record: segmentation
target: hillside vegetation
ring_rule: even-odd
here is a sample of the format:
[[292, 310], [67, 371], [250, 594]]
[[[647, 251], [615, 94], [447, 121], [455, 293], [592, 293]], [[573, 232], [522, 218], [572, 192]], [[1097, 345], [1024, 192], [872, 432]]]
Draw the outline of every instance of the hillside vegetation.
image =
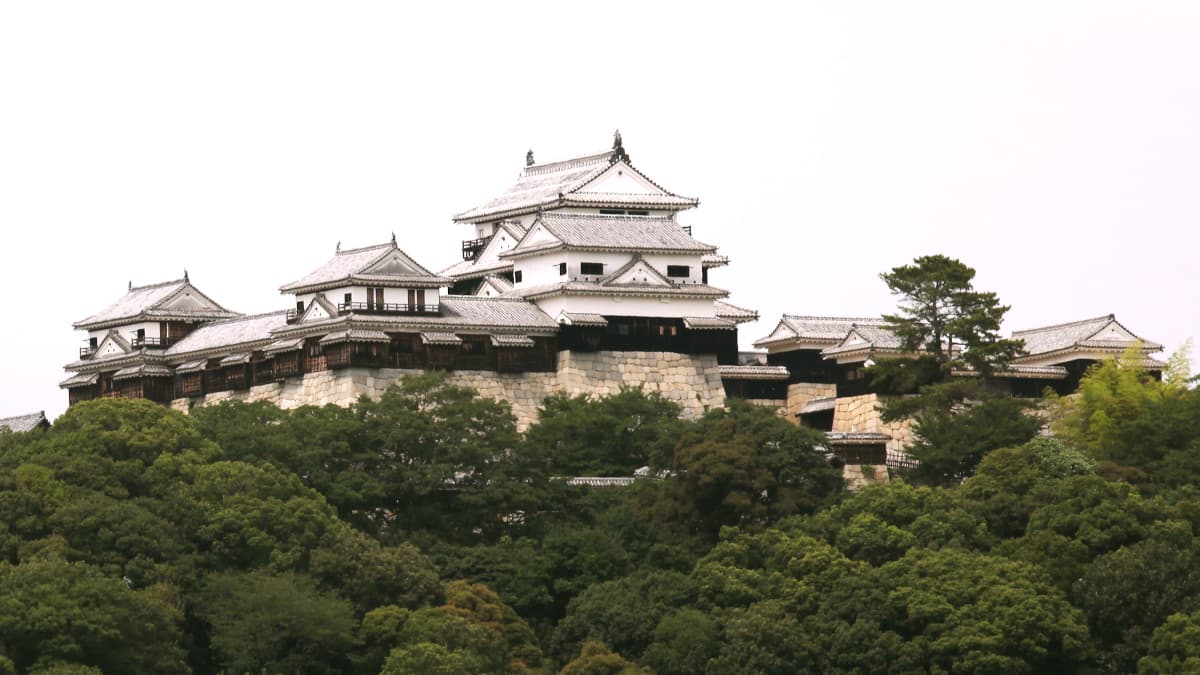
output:
[[[1058, 403], [1057, 434], [1010, 447], [972, 447], [983, 454], [966, 479], [923, 486], [898, 480], [850, 494], [818, 446], [821, 436], [737, 400], [697, 421], [681, 421], [673, 403], [634, 390], [599, 399], [556, 397], [545, 403], [540, 421], [521, 435], [506, 405], [447, 384], [437, 374], [408, 379], [381, 398], [352, 406], [281, 410], [266, 404], [224, 403], [185, 415], [145, 401], [109, 399], [75, 405], [46, 432], [0, 435], [0, 672], [31, 673], [937, 673], [1183, 673], [1200, 669], [1200, 395], [1178, 382], [1159, 383], [1112, 363], [1094, 369], [1076, 399]], [[655, 476], [620, 489], [567, 486], [564, 475], [627, 475], [647, 464]], [[991, 417], [978, 415], [965, 424], [988, 425]]]

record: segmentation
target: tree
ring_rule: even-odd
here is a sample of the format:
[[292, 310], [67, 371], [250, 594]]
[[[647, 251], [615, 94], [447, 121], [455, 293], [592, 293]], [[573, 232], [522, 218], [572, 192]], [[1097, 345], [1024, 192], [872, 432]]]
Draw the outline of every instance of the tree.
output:
[[346, 671], [349, 662], [348, 653], [359, 644], [354, 630], [358, 627], [350, 603], [334, 595], [319, 591], [313, 581], [303, 576], [288, 573], [276, 575], [261, 571], [244, 573], [219, 573], [207, 577], [201, 590], [196, 596], [194, 613], [210, 626], [212, 648], [218, 654], [220, 663], [230, 672], [253, 672], [328, 673]]
[[657, 459], [669, 454], [677, 434], [679, 406], [656, 392], [646, 393], [637, 388], [623, 388], [618, 394], [596, 397], [582, 395], [571, 397], [561, 393], [547, 397], [539, 410], [539, 419], [526, 432], [525, 443], [531, 453], [543, 458], [554, 474], [562, 476], [594, 475], [603, 476], [626, 476]]
[[180, 645], [182, 614], [174, 593], [166, 586], [134, 591], [118, 577], [107, 576], [91, 565], [52, 558], [45, 558], [14, 565], [0, 562], [0, 646], [19, 672], [77, 665], [75, 672], [82, 672], [82, 666], [92, 666], [104, 672], [149, 673], [187, 673], [188, 669]]
[[888, 328], [900, 338], [904, 351], [926, 354], [941, 367], [946, 376], [950, 367], [965, 363], [983, 375], [1015, 356], [1022, 347], [1022, 342], [1000, 338], [999, 331], [1003, 318], [1009, 307], [1001, 305], [995, 293], [975, 291], [972, 284], [976, 271], [958, 260], [941, 255], [917, 257], [912, 265], [902, 265], [880, 275], [893, 295], [900, 296], [899, 314], [884, 314]]
[[583, 644], [579, 655], [560, 670], [558, 675], [648, 675], [649, 671], [638, 667], [618, 654], [614, 653], [603, 643], [596, 641], [589, 641]]
[[[919, 392], [917, 396], [892, 399], [883, 403], [882, 418], [886, 423], [907, 418], [914, 422], [914, 443], [905, 449], [921, 464], [911, 476], [916, 480], [942, 484], [955, 483], [970, 474], [985, 452], [1002, 447], [1020, 445], [1035, 434], [1041, 422], [1025, 413], [1025, 403], [995, 394], [988, 385], [994, 372], [1022, 351], [1022, 341], [1000, 338], [999, 329], [1008, 306], [1001, 305], [995, 293], [976, 291], [971, 284], [976, 271], [957, 260], [941, 255], [916, 257], [913, 264], [900, 266], [880, 275], [893, 294], [899, 296], [898, 314], [884, 314], [887, 328], [899, 337], [904, 358], [883, 359], [871, 369], [877, 387], [901, 393]], [[954, 380], [951, 375], [960, 370], [967, 370], [972, 377]]]
[[791, 424], [766, 409], [736, 399], [728, 402], [725, 408], [710, 411], [683, 434], [666, 469], [669, 474], [656, 489], [647, 490], [643, 502], [652, 517], [686, 536], [696, 536], [711, 543], [724, 525], [760, 529], [781, 518], [811, 511], [841, 493], [844, 486], [840, 471], [832, 467], [815, 447], [822, 441], [819, 433]]

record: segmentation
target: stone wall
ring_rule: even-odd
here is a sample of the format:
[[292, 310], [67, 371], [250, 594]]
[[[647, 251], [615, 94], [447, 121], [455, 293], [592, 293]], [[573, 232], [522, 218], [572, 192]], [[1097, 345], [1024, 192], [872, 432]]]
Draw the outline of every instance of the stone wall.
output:
[[832, 432], [882, 432], [891, 436], [891, 440], [886, 443], [886, 450], [889, 461], [895, 460], [904, 455], [903, 448], [912, 441], [911, 421], [903, 420], [886, 423], [882, 422], [879, 408], [880, 402], [877, 394], [866, 394], [858, 396], [840, 398], [836, 400]]
[[831, 398], [836, 397], [836, 384], [812, 383], [795, 383], [789, 385], [787, 391], [786, 413], [785, 417], [794, 422], [798, 423], [797, 413], [812, 400], [823, 398]]
[[563, 351], [558, 354], [558, 386], [570, 395], [585, 394], [605, 395], [618, 393], [622, 386], [631, 387], [641, 386], [647, 392], [656, 392], [680, 405], [684, 418], [697, 418], [707, 410], [724, 404], [725, 395], [716, 355], [690, 355], [674, 353], [630, 351], [573, 352]]
[[[499, 373], [492, 371], [450, 371], [447, 376], [448, 383], [475, 388], [483, 396], [510, 402], [520, 430], [536, 421], [538, 409], [545, 397], [560, 390], [571, 395], [584, 394], [604, 395], [618, 393], [622, 386], [641, 386], [647, 391], [656, 391], [680, 405], [686, 418], [696, 418], [709, 408], [724, 405], [724, 393], [716, 357], [650, 352], [612, 352], [574, 353], [566, 351], [559, 353], [557, 372]], [[197, 400], [184, 398], [172, 401], [172, 407], [186, 412], [194, 405], [206, 405], [226, 400], [269, 401], [284, 409], [305, 405], [349, 405], [363, 395], [376, 399], [393, 383], [420, 370], [347, 368], [306, 374], [283, 382], [254, 386], [247, 390], [216, 392]]]

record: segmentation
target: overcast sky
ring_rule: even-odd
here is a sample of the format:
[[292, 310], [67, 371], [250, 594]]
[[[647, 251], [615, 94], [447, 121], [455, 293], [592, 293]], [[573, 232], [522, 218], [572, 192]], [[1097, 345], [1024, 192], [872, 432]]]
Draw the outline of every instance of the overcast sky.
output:
[[291, 306], [277, 289], [323, 263], [335, 249], [384, 242], [395, 232], [401, 247], [435, 271], [459, 260], [459, 241], [473, 235], [449, 217], [491, 198], [514, 181], [530, 147], [543, 162], [605, 149], [618, 127], [634, 164], [667, 189], [702, 201], [679, 219], [733, 260], [710, 279], [763, 317], [740, 331], [743, 346], [768, 333], [781, 313], [871, 316], [895, 307], [878, 273], [931, 252], [955, 256], [978, 270], [976, 286], [1010, 303], [1007, 331], [1113, 313], [1132, 331], [1174, 350], [1200, 331], [1196, 276], [1200, 188], [1200, 2], [1043, 2], [832, 2], [771, 5], [724, 3], [718, 12], [697, 4], [605, 3], [578, 10], [569, 3], [393, 3], [217, 2], [0, 3], [0, 277], [9, 299], [0, 344], [4, 356], [0, 417], [44, 409], [53, 418], [66, 408], [67, 394], [56, 386], [85, 336], [70, 327], [137, 285], [179, 278], [186, 267], [194, 284], [228, 308], [252, 314]]

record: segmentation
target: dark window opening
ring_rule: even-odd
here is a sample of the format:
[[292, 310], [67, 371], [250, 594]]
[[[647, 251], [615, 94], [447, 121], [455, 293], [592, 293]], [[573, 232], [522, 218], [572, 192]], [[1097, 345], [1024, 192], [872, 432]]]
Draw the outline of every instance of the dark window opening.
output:
[[690, 277], [690, 266], [682, 265], [667, 265], [667, 277], [684, 278]]
[[602, 275], [603, 273], [604, 263], [584, 262], [580, 266], [580, 273], [583, 275]]
[[559, 262], [558, 267], [559, 275], [567, 275], [567, 262]]
[[96, 337], [93, 337], [89, 338], [89, 347], [92, 349], [96, 349], [98, 346], [98, 340]]
[[296, 304], [296, 309], [297, 313], [302, 313], [304, 310], [304, 305], [303, 301], [297, 301]]
[[649, 210], [628, 210], [627, 213], [628, 215], [639, 216], [649, 216]]
[[352, 302], [352, 293], [345, 293], [344, 296], [344, 303], [347, 304], [351, 304]]
[[626, 213], [625, 210], [621, 209], [601, 208], [599, 210], [600, 214], [605, 215], [623, 215]]
[[518, 270], [514, 272], [514, 283], [518, 283], [522, 282], [522, 271]]

